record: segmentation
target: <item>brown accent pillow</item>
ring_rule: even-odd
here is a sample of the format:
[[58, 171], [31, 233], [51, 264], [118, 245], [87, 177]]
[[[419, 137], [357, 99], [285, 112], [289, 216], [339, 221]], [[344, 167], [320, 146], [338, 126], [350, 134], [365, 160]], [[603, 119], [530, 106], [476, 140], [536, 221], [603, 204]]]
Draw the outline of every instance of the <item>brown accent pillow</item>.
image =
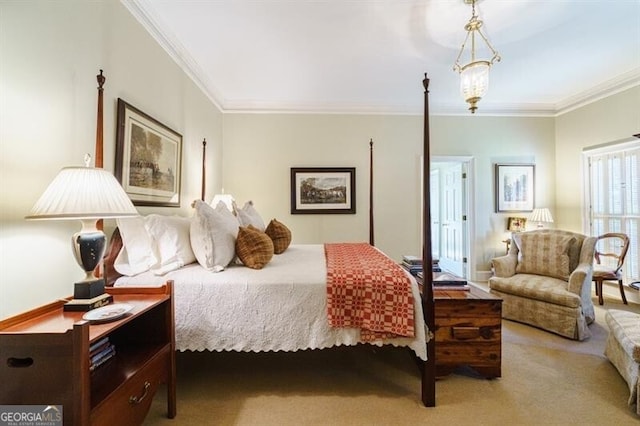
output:
[[285, 225], [278, 221], [274, 217], [270, 222], [266, 228], [265, 232], [271, 239], [273, 243], [274, 247], [274, 253], [279, 254], [283, 253], [289, 246], [292, 239], [291, 232]]
[[238, 233], [235, 246], [236, 254], [245, 266], [254, 269], [261, 269], [270, 261], [274, 254], [274, 246], [270, 237], [265, 233], [250, 225], [247, 227], [240, 227]]

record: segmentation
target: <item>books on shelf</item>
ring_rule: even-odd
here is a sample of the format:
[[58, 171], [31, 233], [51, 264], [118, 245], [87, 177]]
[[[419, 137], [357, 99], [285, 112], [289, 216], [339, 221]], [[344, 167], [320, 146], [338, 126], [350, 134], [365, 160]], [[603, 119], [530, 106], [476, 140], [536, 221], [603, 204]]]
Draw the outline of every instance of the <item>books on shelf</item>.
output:
[[433, 285], [436, 286], [464, 286], [468, 284], [466, 280], [462, 279], [445, 279], [439, 280], [437, 279], [433, 281]]
[[404, 255], [402, 259], [402, 266], [410, 272], [414, 276], [421, 272], [423, 269], [422, 263], [422, 259], [416, 256], [408, 255]]
[[409, 265], [416, 265], [421, 267], [422, 265], [422, 258], [412, 255], [404, 255], [402, 259], [404, 264], [405, 263]]
[[82, 311], [86, 312], [107, 305], [113, 301], [113, 296], [107, 293], [103, 294], [90, 299], [73, 299], [68, 301], [64, 306], [64, 311]]
[[105, 363], [116, 355], [115, 346], [109, 341], [109, 337], [104, 337], [90, 345], [89, 351], [90, 365], [90, 371], [93, 371], [97, 368]]
[[465, 284], [466, 285], [435, 285], [436, 283], [434, 280], [434, 291], [448, 291], [452, 290], [457, 291], [470, 291], [470, 289], [469, 285]]

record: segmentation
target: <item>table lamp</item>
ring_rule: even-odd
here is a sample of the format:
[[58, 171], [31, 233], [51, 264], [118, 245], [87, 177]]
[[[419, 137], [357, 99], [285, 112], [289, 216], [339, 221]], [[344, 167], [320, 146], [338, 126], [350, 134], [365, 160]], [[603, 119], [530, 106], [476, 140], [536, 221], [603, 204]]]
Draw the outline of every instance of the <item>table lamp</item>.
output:
[[223, 202], [228, 209], [232, 212], [234, 212], [234, 208], [233, 205], [235, 202], [235, 200], [231, 194], [228, 194], [224, 193], [224, 189], [222, 189], [222, 193], [218, 194], [215, 195], [210, 204], [214, 209], [219, 203], [219, 202]]
[[553, 223], [553, 219], [551, 214], [548, 208], [535, 208], [531, 216], [530, 220], [538, 223], [537, 227], [540, 229], [544, 227], [543, 223]]
[[106, 235], [96, 227], [97, 221], [101, 219], [137, 216], [138, 212], [120, 184], [111, 173], [101, 168], [89, 167], [90, 156], [86, 155], [85, 160], [86, 167], [66, 167], [61, 170], [32, 208], [26, 220], [67, 220], [76, 219], [82, 221], [82, 229], [72, 236], [72, 247], [76, 260], [86, 273], [85, 278], [74, 285], [74, 298], [65, 305], [65, 310], [86, 311], [107, 304], [113, 299], [104, 292], [104, 279], [95, 277], [92, 272], [102, 261], [106, 247]]

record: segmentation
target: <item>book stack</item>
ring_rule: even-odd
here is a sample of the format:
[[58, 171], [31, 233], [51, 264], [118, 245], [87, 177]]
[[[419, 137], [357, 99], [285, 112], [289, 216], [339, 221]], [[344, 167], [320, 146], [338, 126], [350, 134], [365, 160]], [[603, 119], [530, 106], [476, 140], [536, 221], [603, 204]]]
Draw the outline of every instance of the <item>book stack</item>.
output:
[[101, 339], [90, 345], [89, 351], [90, 363], [90, 371], [93, 371], [105, 363], [115, 355], [115, 347], [109, 340], [108, 336]]
[[460, 279], [437, 279], [433, 281], [434, 290], [456, 290], [469, 291], [470, 288], [466, 280]]
[[422, 272], [423, 268], [422, 263], [422, 258], [416, 256], [408, 255], [404, 255], [402, 259], [402, 266], [406, 269], [413, 275], [415, 276]]

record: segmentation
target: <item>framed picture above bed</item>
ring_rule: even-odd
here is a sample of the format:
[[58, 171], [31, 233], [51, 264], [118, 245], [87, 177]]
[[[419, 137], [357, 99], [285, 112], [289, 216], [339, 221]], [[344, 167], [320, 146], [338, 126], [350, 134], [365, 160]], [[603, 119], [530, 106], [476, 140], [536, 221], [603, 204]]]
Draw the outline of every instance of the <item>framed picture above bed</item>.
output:
[[291, 168], [291, 214], [356, 214], [355, 193], [355, 167], [342, 168], [338, 167], [317, 167], [313, 168]]
[[119, 98], [117, 105], [117, 119], [115, 175], [131, 199], [134, 205], [147, 206], [180, 207], [182, 135]]
[[535, 164], [495, 164], [495, 182], [496, 212], [528, 212], [533, 211], [534, 206], [535, 186]]

